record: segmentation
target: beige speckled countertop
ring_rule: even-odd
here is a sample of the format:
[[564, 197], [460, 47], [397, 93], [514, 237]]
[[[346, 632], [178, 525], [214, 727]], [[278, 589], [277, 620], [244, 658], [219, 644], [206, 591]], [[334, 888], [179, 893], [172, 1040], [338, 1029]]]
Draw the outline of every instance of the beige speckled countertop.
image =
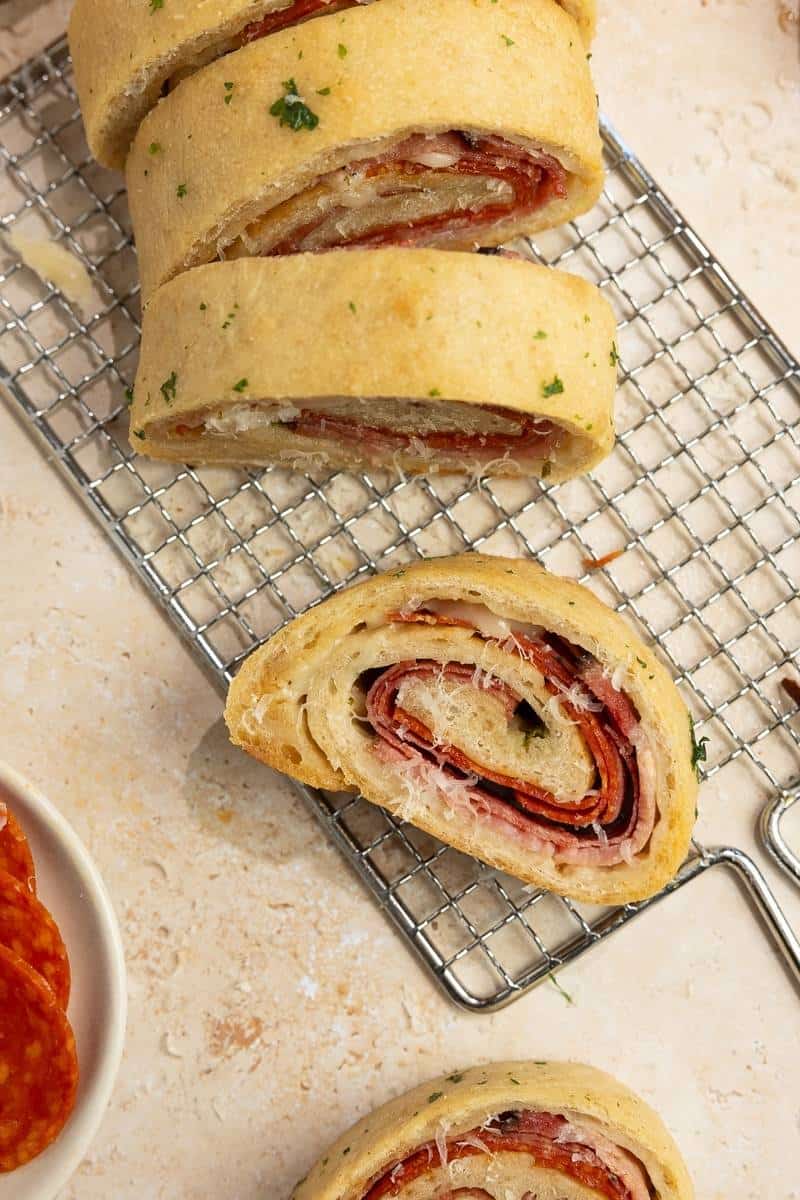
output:
[[[689, 886], [562, 975], [574, 1005], [546, 986], [491, 1018], [462, 1014], [440, 997], [286, 783], [229, 748], [220, 719], [221, 701], [157, 609], [8, 412], [0, 407], [0, 564], [4, 619], [0, 628], [0, 754], [58, 802], [88, 844], [110, 888], [121, 920], [129, 968], [130, 1012], [126, 1055], [110, 1109], [93, 1147], [62, 1200], [283, 1200], [329, 1138], [381, 1100], [441, 1070], [496, 1057], [576, 1057], [610, 1069], [644, 1094], [665, 1116], [684, 1150], [704, 1200], [788, 1200], [800, 1197], [800, 1047], [797, 993], [732, 879], [714, 873]], [[602, 18], [593, 60], [603, 109], [784, 338], [800, 344], [800, 82], [796, 25], [781, 0], [658, 0], [650, 5], [601, 0]], [[55, 0], [0, 37], [2, 67], [57, 36], [69, 4]], [[727, 812], [747, 848], [755, 812], [746, 795], [720, 795], [711, 781], [700, 806]], [[768, 867], [786, 910], [800, 928], [800, 898]]]

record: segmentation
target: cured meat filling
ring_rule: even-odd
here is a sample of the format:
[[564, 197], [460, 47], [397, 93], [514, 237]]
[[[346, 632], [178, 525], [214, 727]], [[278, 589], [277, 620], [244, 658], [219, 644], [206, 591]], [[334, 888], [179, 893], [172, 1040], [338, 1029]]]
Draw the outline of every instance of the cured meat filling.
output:
[[330, 14], [365, 3], [371, 0], [294, 0], [285, 6], [267, 14], [262, 18], [249, 23], [242, 32], [241, 45], [258, 40], [268, 35], [304, 22], [312, 17]]
[[[389, 1200], [434, 1195], [446, 1200], [457, 1197], [461, 1200], [535, 1200], [537, 1192], [531, 1168], [554, 1170], [609, 1200], [649, 1200], [653, 1194], [647, 1174], [639, 1160], [601, 1134], [556, 1114], [532, 1111], [508, 1111], [491, 1118], [481, 1126], [454, 1137], [441, 1136], [423, 1146], [372, 1181], [362, 1200]], [[503, 1179], [499, 1184], [491, 1163], [502, 1161]]]
[[426, 459], [438, 454], [462, 455], [485, 462], [512, 455], [515, 462], [540, 463], [553, 460], [564, 438], [564, 430], [546, 418], [496, 406], [471, 406], [451, 400], [416, 401], [369, 398], [361, 400], [326, 401], [277, 405], [243, 403], [201, 418], [195, 423], [175, 425], [174, 435], [185, 438], [207, 435], [251, 435], [275, 425], [303, 437], [353, 443], [367, 459], [371, 451], [378, 455], [401, 451]]
[[517, 145], [500, 137], [453, 131], [444, 134], [413, 134], [383, 154], [357, 160], [321, 178], [303, 192], [280, 203], [252, 223], [222, 251], [224, 257], [297, 253], [337, 247], [373, 247], [391, 244], [424, 245], [460, 245], [480, 232], [512, 217], [526, 216], [567, 193], [567, 174], [560, 161], [542, 151]]
[[[502, 708], [506, 722], [523, 726], [518, 735], [527, 748], [530, 739], [547, 736], [547, 729], [530, 704], [504, 681], [461, 662], [442, 663], [424, 660], [400, 662], [363, 681], [366, 689], [366, 717], [376, 736], [375, 752], [421, 781], [432, 783], [448, 802], [463, 804], [482, 819], [530, 839], [560, 862], [608, 866], [632, 859], [646, 844], [656, 823], [655, 790], [650, 749], [641, 729], [639, 715], [627, 694], [616, 689], [592, 654], [551, 633], [531, 627], [527, 633], [516, 627], [504, 635], [486, 637], [539, 672], [559, 718], [576, 727], [593, 768], [594, 782], [582, 798], [567, 800], [531, 779], [517, 777], [471, 757], [468, 749], [435, 736], [429, 724], [403, 703], [416, 684], [430, 691], [432, 684], [452, 693], [454, 686], [476, 688]], [[477, 628], [474, 621], [424, 607], [390, 614], [390, 620]]]

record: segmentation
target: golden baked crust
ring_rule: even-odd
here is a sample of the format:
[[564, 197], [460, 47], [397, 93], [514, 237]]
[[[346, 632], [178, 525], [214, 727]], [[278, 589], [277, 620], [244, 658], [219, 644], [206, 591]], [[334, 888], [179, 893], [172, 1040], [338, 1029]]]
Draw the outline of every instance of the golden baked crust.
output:
[[[157, 286], [189, 267], [210, 261], [258, 219], [346, 164], [386, 152], [414, 132], [439, 133], [454, 130], [494, 136], [554, 155], [567, 170], [565, 197], [556, 197], [533, 213], [499, 221], [479, 237], [487, 245], [562, 223], [592, 206], [602, 186], [602, 164], [595, 95], [583, 47], [571, 18], [551, 0], [395, 0], [382, 0], [327, 19], [314, 20], [245, 47], [186, 79], [147, 116], [134, 140], [126, 170], [145, 303]], [[319, 119], [317, 128], [293, 130], [267, 111], [292, 79]], [[462, 248], [472, 248], [476, 236], [466, 230]]]
[[[693, 1186], [677, 1146], [660, 1117], [631, 1090], [607, 1074], [592, 1067], [570, 1062], [528, 1062], [510, 1061], [469, 1068], [427, 1082], [369, 1114], [335, 1141], [295, 1189], [292, 1200], [362, 1200], [370, 1182], [421, 1146], [434, 1142], [443, 1129], [449, 1138], [479, 1127], [486, 1119], [503, 1112], [529, 1110], [547, 1112], [578, 1122], [582, 1117], [600, 1125], [605, 1136], [635, 1156], [644, 1166], [659, 1200], [693, 1200]], [[557, 1194], [568, 1200], [595, 1200], [597, 1193], [564, 1177]]]
[[[694, 821], [697, 790], [688, 713], [667, 671], [618, 614], [605, 607], [587, 588], [549, 573], [533, 562], [467, 554], [449, 558], [431, 559], [381, 574], [339, 593], [288, 624], [246, 660], [230, 688], [225, 716], [233, 742], [268, 764], [316, 787], [354, 790], [437, 837], [517, 877], [555, 892], [594, 903], [625, 903], [654, 894], [672, 878], [686, 854]], [[362, 673], [402, 662], [461, 663], [507, 683], [530, 703], [547, 726], [546, 735], [526, 746], [526, 754], [550, 755], [552, 770], [567, 776], [586, 754], [582, 735], [550, 718], [540, 674], [503, 643], [474, 638], [470, 629], [405, 623], [387, 615], [442, 601], [478, 603], [500, 618], [540, 627], [593, 655], [617, 690], [623, 691], [638, 711], [637, 755], [640, 773], [649, 769], [656, 810], [655, 825], [644, 847], [625, 860], [609, 864], [563, 861], [535, 843], [515, 836], [476, 816], [374, 753], [375, 737], [370, 723], [366, 728], [356, 695]], [[457, 715], [447, 734], [469, 756], [483, 732], [464, 703], [463, 730]]]
[[[129, 146], [141, 121], [158, 101], [164, 84], [173, 74], [199, 60], [214, 47], [222, 49], [250, 22], [286, 6], [286, 0], [173, 0], [151, 12], [150, 0], [76, 0], [70, 19], [69, 36], [77, 86], [89, 143], [95, 157], [106, 166], [123, 168]], [[595, 0], [563, 0], [563, 6], [577, 22], [583, 39], [588, 44], [593, 35], [595, 23]], [[417, 0], [423, 10], [429, 0]]]
[[[432, 408], [453, 400], [469, 405], [492, 405], [549, 418], [566, 431], [565, 440], [547, 469], [554, 481], [587, 471], [607, 454], [613, 445], [614, 319], [609, 304], [593, 285], [572, 275], [507, 257], [420, 249], [389, 248], [240, 260], [194, 268], [159, 289], [145, 312], [140, 359], [131, 417], [132, 445], [141, 452], [174, 461], [254, 463], [280, 462], [302, 468], [312, 461], [343, 467], [390, 465], [405, 471], [477, 470], [485, 460], [437, 452], [432, 460], [411, 451], [371, 451], [367, 445], [304, 437], [279, 424], [251, 432], [175, 434], [208, 413], [221, 417], [255, 401], [293, 402], [329, 397], [387, 397], [425, 402]], [[531, 462], [515, 462], [513, 456], [494, 461], [488, 474], [530, 473]], [[174, 375], [174, 386], [161, 388]]]

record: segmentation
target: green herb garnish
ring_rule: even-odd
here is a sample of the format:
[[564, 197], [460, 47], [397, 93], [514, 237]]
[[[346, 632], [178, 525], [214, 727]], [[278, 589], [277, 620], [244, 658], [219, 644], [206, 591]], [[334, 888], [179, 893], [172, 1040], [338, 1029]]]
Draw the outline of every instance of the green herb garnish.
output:
[[563, 393], [564, 391], [564, 386], [562, 380], [556, 374], [550, 383], [542, 385], [542, 393], [543, 397], [547, 397]]
[[233, 91], [235, 84], [231, 81], [225, 81], [223, 85], [225, 90], [224, 102], [226, 105], [230, 104], [233, 98]]
[[184, 183], [180, 183], [176, 189], [176, 196], [182, 200], [187, 194], [187, 185]]
[[248, 386], [248, 382], [247, 378], [243, 378], [233, 385], [233, 390], [238, 393], [242, 393], [246, 390]]
[[148, 151], [150, 155], [155, 155], [160, 152], [161, 152], [163, 148], [160, 142], [154, 141], [149, 144]]
[[540, 329], [533, 335], [534, 340], [542, 340], [547, 338], [547, 334], [544, 330]]
[[316, 90], [316, 94], [323, 96], [328, 96], [331, 92], [331, 86], [326, 86]]
[[172, 404], [176, 397], [177, 375], [174, 369], [168, 378], [164, 381], [160, 387], [160, 391], [165, 402], [168, 405]]
[[134, 391], [132, 387], [128, 387], [125, 391], [125, 395], [128, 406], [132, 404], [134, 397]]
[[348, 51], [346, 45], [339, 43], [337, 49], [337, 51], [339, 58], [343, 58], [347, 56]]
[[140, 430], [133, 430], [133, 434], [138, 438], [144, 440], [145, 436], [144, 431]]
[[150, 8], [149, 10], [151, 14], [164, 7], [164, 0], [150, 0]]
[[554, 974], [551, 971], [548, 975], [548, 979], [565, 1000], [568, 1005], [572, 1006], [575, 1002], [573, 998], [563, 987], [559, 982]]
[[303, 129], [313, 130], [319, 123], [319, 118], [305, 103], [300, 96], [293, 77], [283, 83], [284, 95], [274, 102], [269, 109], [270, 114], [278, 118], [281, 126], [288, 125], [294, 132]]
[[448, 1081], [455, 1084], [460, 1083], [464, 1078], [464, 1073], [455, 1073], [447, 1077]]
[[507, 47], [511, 47], [515, 44], [514, 40], [504, 34], [500, 34], [501, 37]]
[[699, 779], [701, 774], [699, 764], [707, 762], [707, 751], [706, 747], [709, 740], [708, 737], [701, 737], [698, 742], [695, 735], [694, 722], [690, 713], [689, 718], [689, 722], [691, 742], [691, 765]]
[[617, 350], [615, 342], [612, 342], [611, 348], [609, 356], [610, 365], [616, 366], [619, 361], [620, 356]]
[[443, 1092], [437, 1091], [431, 1094], [428, 1098], [428, 1104], [435, 1102], [443, 1096]]
[[440, 397], [442, 393], [438, 388], [435, 387], [430, 389], [428, 395], [432, 398]]

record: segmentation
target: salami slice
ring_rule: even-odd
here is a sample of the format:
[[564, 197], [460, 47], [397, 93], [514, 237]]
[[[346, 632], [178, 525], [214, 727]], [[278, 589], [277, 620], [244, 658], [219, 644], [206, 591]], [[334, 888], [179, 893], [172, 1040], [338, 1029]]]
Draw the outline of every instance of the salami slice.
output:
[[0, 944], [13, 952], [42, 976], [52, 989], [60, 1006], [66, 1010], [70, 989], [70, 970], [66, 949], [58, 928], [51, 915], [35, 895], [6, 872], [0, 871]]
[[0, 1172], [11, 1171], [37, 1156], [58, 1136], [73, 1109], [78, 1081], [78, 1066], [73, 1031], [52, 990], [42, 977], [11, 950], [0, 945]]
[[32, 856], [26, 836], [13, 813], [0, 800], [0, 870], [5, 871], [20, 882], [32, 892], [36, 893], [35, 870]]

